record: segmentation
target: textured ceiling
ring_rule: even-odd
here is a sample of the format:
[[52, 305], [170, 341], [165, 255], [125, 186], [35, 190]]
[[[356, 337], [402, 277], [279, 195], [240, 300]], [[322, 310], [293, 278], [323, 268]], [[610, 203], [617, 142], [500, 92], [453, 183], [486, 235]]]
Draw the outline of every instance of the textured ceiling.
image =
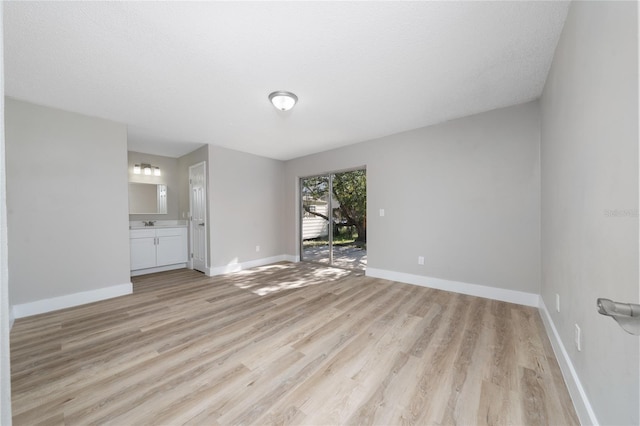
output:
[[[4, 2], [5, 60], [5, 94], [16, 98], [128, 124], [130, 150], [178, 157], [205, 142], [276, 159], [288, 159], [534, 99], [541, 93], [568, 8], [568, 2], [515, 2], [47, 2]], [[293, 91], [300, 99], [294, 110], [284, 113], [276, 110], [268, 101], [268, 93], [277, 90]]]

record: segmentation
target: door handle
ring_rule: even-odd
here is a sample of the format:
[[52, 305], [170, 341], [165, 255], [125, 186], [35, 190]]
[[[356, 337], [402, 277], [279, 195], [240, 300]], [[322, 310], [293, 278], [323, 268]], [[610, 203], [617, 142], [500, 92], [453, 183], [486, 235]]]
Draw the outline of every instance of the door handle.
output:
[[608, 299], [598, 298], [597, 300], [598, 312], [603, 315], [612, 317], [625, 331], [631, 334], [640, 336], [640, 305], [636, 304], [616, 302]]
[[205, 225], [204, 221], [203, 223], [198, 224], [198, 226], [205, 226]]

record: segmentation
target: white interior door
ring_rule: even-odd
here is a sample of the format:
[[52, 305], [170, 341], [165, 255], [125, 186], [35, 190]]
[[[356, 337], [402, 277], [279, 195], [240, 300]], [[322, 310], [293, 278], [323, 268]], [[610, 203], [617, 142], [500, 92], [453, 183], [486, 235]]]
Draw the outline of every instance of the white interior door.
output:
[[207, 273], [207, 237], [206, 206], [207, 202], [206, 189], [206, 162], [202, 162], [189, 167], [190, 197], [190, 207], [191, 217], [190, 224], [191, 246], [191, 258], [193, 268], [199, 271]]

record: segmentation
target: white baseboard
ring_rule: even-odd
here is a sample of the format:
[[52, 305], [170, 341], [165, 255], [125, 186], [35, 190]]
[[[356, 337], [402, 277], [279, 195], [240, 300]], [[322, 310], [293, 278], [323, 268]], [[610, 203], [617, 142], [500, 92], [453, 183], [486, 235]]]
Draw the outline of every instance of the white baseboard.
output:
[[12, 306], [12, 310], [15, 318], [21, 318], [48, 312], [103, 300], [125, 295], [131, 294], [133, 288], [132, 283], [127, 283], [88, 291], [80, 292], [52, 298], [39, 300], [22, 304]]
[[586, 395], [586, 393], [579, 379], [578, 375], [564, 346], [557, 330], [542, 298], [540, 298], [540, 304], [539, 309], [545, 328], [561, 370], [568, 390], [573, 402], [578, 417], [582, 425], [592, 425], [596, 426], [599, 424], [594, 411]]
[[130, 276], [137, 276], [142, 275], [159, 272], [163, 272], [171, 270], [179, 269], [188, 268], [188, 263], [179, 263], [181, 264], [176, 264], [163, 266], [144, 269], [138, 270], [134, 270], [130, 271]]
[[405, 273], [372, 268], [368, 267], [365, 274], [372, 277], [385, 279], [410, 284], [480, 297], [533, 307], [538, 307], [540, 298], [538, 294], [524, 292], [480, 285], [429, 277]]
[[238, 272], [243, 270], [266, 265], [279, 262], [287, 261], [296, 263], [295, 256], [287, 255], [279, 255], [266, 258], [259, 259], [243, 262], [229, 264], [225, 266], [215, 267], [209, 267], [207, 275], [211, 276], [222, 275], [228, 273]]

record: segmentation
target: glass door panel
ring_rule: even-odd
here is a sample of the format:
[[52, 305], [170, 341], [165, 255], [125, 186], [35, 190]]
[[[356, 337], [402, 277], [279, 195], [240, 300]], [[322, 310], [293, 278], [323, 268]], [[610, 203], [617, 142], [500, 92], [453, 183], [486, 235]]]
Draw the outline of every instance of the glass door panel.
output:
[[366, 170], [354, 170], [331, 175], [331, 181], [333, 196], [333, 248], [332, 252], [333, 258], [333, 265], [351, 269], [366, 269]]
[[330, 228], [331, 217], [330, 212], [330, 179], [328, 175], [301, 179], [302, 217], [302, 229], [301, 235], [302, 241], [301, 256], [302, 260], [309, 261], [320, 262], [330, 264], [331, 260], [330, 239], [331, 239]]

